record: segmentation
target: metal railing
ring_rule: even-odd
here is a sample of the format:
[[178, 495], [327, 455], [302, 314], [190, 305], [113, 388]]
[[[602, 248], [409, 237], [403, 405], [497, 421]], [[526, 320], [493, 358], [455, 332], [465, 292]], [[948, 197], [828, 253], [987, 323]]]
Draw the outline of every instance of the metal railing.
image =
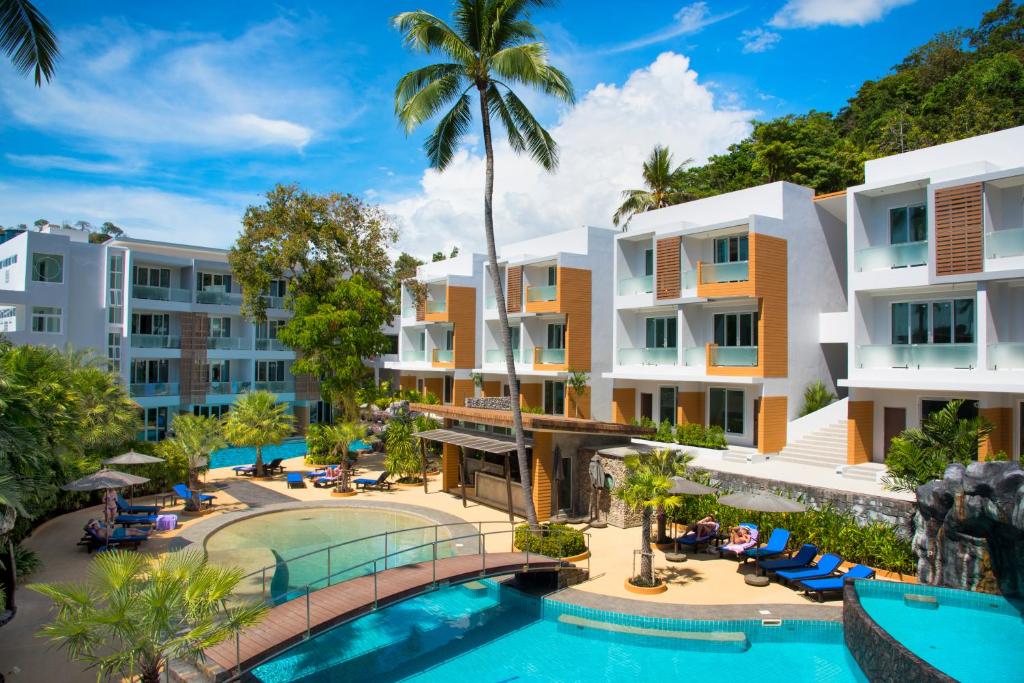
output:
[[753, 367], [758, 365], [758, 346], [722, 346], [712, 345], [710, 362], [712, 366], [719, 367]]
[[[303, 636], [298, 642], [271, 653], [270, 657], [278, 656], [281, 652], [304, 642], [312, 636], [312, 609], [309, 596], [317, 591], [361, 577], [372, 576], [372, 610], [378, 610], [380, 595], [378, 576], [380, 572], [411, 564], [431, 563], [431, 582], [423, 585], [418, 592], [414, 588], [403, 592], [397, 602], [430, 592], [438, 588], [437, 561], [459, 556], [480, 555], [481, 561], [479, 578], [487, 576], [487, 539], [504, 534], [510, 535], [509, 552], [520, 552], [525, 554], [521, 572], [529, 572], [531, 554], [536, 558], [564, 561], [526, 548], [520, 549], [515, 547], [515, 530], [524, 522], [500, 521], [442, 523], [384, 532], [342, 542], [277, 562], [244, 575], [239, 584], [260, 579], [260, 602], [278, 604], [296, 599], [305, 599], [306, 628]], [[289, 587], [283, 596], [267, 595], [267, 570], [275, 572], [291, 563], [323, 555], [326, 563], [326, 574], [293, 589]], [[384, 554], [337, 569], [332, 561], [338, 549], [382, 538]], [[388, 539], [412, 532], [424, 532], [427, 536], [433, 530], [434, 540], [408, 547], [404, 547]], [[449, 543], [453, 548], [466, 547], [466, 541], [476, 541], [477, 551], [439, 555], [439, 546]], [[240, 651], [241, 631], [235, 631], [236, 675], [228, 680], [236, 680], [242, 673]], [[417, 555], [407, 561], [393, 561], [403, 555], [426, 549], [430, 550], [428, 560]], [[590, 572], [590, 533], [581, 532], [584, 538], [588, 577]], [[570, 533], [563, 529], [540, 528], [532, 533], [544, 535]], [[455, 536], [448, 530], [452, 527], [470, 528], [470, 533]], [[484, 531], [484, 525], [500, 525], [506, 528], [495, 531]], [[247, 672], [267, 660], [263, 660], [246, 667]], [[448, 538], [441, 538], [441, 529], [447, 530]], [[356, 574], [336, 581], [335, 577]], [[359, 613], [352, 616], [349, 620], [364, 615]], [[332, 628], [345, 622], [333, 622]]]
[[550, 348], [534, 347], [534, 364], [564, 364], [566, 361], [566, 350], [563, 348]]
[[265, 295], [261, 296], [267, 309], [285, 309], [284, 297]]
[[620, 365], [676, 365], [678, 361], [677, 347], [640, 347], [638, 348], [619, 348], [618, 353], [618, 360]]
[[295, 388], [294, 382], [288, 381], [257, 381], [253, 383], [253, 388], [258, 391], [269, 391], [273, 393], [293, 393]]
[[255, 350], [260, 351], [283, 351], [287, 350], [286, 345], [278, 339], [274, 338], [255, 338]]
[[1024, 255], [1024, 229], [1017, 228], [1015, 229], [1003, 229], [990, 232], [985, 234], [985, 253], [987, 258], [997, 258]]
[[133, 333], [130, 338], [130, 344], [132, 348], [169, 349], [180, 349], [181, 345], [181, 336], [173, 335], [139, 334]]
[[212, 336], [208, 338], [208, 348], [219, 350], [251, 350], [251, 345], [249, 339], [242, 337], [222, 337]]
[[454, 353], [452, 349], [433, 349], [432, 354], [432, 361], [436, 363], [451, 363], [454, 359]]
[[928, 241], [923, 241], [911, 242], [862, 248], [855, 252], [855, 267], [858, 272], [889, 269], [925, 265], [928, 261]]
[[701, 280], [703, 284], [735, 282], [745, 281], [749, 280], [749, 265], [748, 261], [731, 261], [733, 262], [711, 263], [704, 262], [701, 266]]
[[652, 293], [654, 290], [654, 275], [636, 276], [635, 277], [623, 278], [618, 282], [618, 294], [621, 296], [627, 296], [645, 293]]
[[236, 306], [242, 304], [242, 297], [241, 293], [220, 291], [212, 289], [200, 290], [196, 292], [196, 303], [203, 304], [226, 305]]
[[544, 286], [531, 286], [527, 288], [527, 302], [547, 302], [557, 300], [557, 289], [556, 285], [546, 285]]
[[129, 395], [134, 398], [147, 397], [170, 396], [178, 395], [178, 383], [174, 382], [152, 382], [148, 383], [133, 383], [129, 385]]
[[132, 298], [147, 300], [168, 301], [188, 303], [192, 303], [192, 294], [191, 290], [142, 285], [132, 285], [131, 294]]
[[446, 300], [439, 301], [426, 301], [426, 313], [442, 313], [446, 312]]

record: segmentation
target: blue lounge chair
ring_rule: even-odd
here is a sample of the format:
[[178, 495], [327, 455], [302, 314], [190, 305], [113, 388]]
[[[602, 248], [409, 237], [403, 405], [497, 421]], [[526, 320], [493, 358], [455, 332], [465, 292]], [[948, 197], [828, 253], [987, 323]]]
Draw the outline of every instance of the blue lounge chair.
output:
[[377, 479], [365, 478], [361, 478], [355, 479], [353, 483], [359, 488], [366, 490], [373, 488], [379, 490], [390, 490], [392, 487], [392, 483], [387, 480], [391, 473], [384, 471]]
[[761, 562], [760, 566], [762, 570], [769, 573], [781, 570], [793, 570], [810, 569], [814, 567], [814, 559], [817, 555], [818, 549], [814, 544], [804, 544], [793, 557], [782, 559], [772, 560]]
[[116, 516], [114, 523], [127, 527], [138, 525], [155, 525], [157, 519], [156, 515], [135, 514], [121, 514]]
[[124, 514], [155, 514], [160, 510], [160, 506], [156, 505], [134, 505], [125, 500], [119, 492], [117, 495], [117, 507], [119, 511]]
[[142, 542], [148, 540], [148, 536], [144, 532], [130, 531], [124, 527], [115, 529], [108, 538], [92, 527], [87, 524], [84, 528], [85, 534], [78, 544], [86, 547], [87, 552], [91, 553], [96, 550], [104, 548], [124, 548], [137, 549]]
[[797, 582], [809, 579], [825, 578], [831, 576], [838, 568], [842, 562], [841, 558], [834, 554], [825, 554], [820, 559], [815, 567], [810, 569], [794, 570], [781, 570], [776, 572], [776, 577], [781, 583]]
[[733, 559], [740, 559], [745, 551], [751, 547], [755, 547], [758, 540], [759, 529], [756, 524], [748, 522], [740, 522], [737, 526], [745, 527], [749, 529], [751, 533], [751, 540], [747, 543], [741, 546], [728, 544], [723, 545], [718, 548], [721, 557], [725, 558], [729, 554], [733, 555]]
[[845, 573], [839, 576], [799, 581], [798, 588], [804, 590], [805, 595], [812, 596], [819, 602], [823, 601], [825, 592], [841, 592], [846, 581], [856, 579], [869, 579], [874, 577], [875, 571], [869, 567], [859, 564], [852, 567]]
[[676, 539], [678, 544], [684, 546], [688, 546], [692, 548], [694, 552], [698, 552], [701, 546], [705, 546], [717, 538], [718, 532], [720, 528], [718, 522], [711, 523], [713, 529], [704, 534], [699, 536], [696, 531], [690, 531]]
[[749, 559], [755, 559], [778, 556], [784, 553], [791, 535], [790, 531], [779, 528], [774, 528], [766, 544], [762, 547], [755, 547], [745, 550], [742, 558], [744, 563]]
[[292, 472], [287, 474], [286, 479], [288, 488], [298, 487], [305, 488], [306, 486], [302, 473], [297, 472]]
[[[176, 500], [180, 499], [184, 501], [192, 498], [193, 494], [192, 490], [183, 484], [177, 484], [172, 487]], [[211, 494], [200, 494], [200, 505], [205, 503], [208, 507], [212, 506], [212, 501], [217, 497]]]

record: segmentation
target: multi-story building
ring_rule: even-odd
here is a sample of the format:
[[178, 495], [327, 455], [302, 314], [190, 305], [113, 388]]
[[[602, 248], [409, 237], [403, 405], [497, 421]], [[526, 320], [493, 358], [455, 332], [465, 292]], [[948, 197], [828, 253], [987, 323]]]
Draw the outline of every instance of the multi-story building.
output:
[[636, 419], [721, 426], [730, 444], [753, 447], [764, 453], [778, 452], [787, 442], [786, 423], [798, 415], [805, 385], [818, 379], [831, 389], [845, 373], [845, 346], [821, 342], [820, 314], [846, 310], [843, 282], [846, 269], [843, 221], [815, 198], [811, 189], [779, 182], [639, 214], [616, 239], [613, 268], [615, 287], [611, 344], [616, 352], [613, 369], [604, 376], [613, 380], [612, 419], [623, 423]]
[[849, 260], [848, 378], [840, 383], [850, 388], [847, 458], [850, 464], [884, 460], [891, 438], [907, 427], [918, 427], [928, 415], [953, 399], [963, 399], [962, 415], [984, 415], [996, 428], [982, 449], [981, 457], [1001, 451], [1016, 456], [1024, 445], [1024, 236], [1024, 126], [871, 161], [865, 165], [865, 184], [849, 188], [846, 198]]
[[141, 410], [144, 426], [142, 437], [150, 441], [164, 438], [170, 417], [179, 412], [219, 416], [227, 411], [240, 393], [253, 389], [268, 389], [292, 407], [300, 433], [309, 422], [323, 420], [330, 414], [313, 379], [290, 372], [296, 354], [277, 339], [277, 332], [290, 315], [282, 305], [288, 284], [283, 280], [273, 281], [266, 295], [268, 320], [256, 326], [240, 315], [241, 289], [232, 277], [226, 250], [124, 238], [93, 245], [83, 231], [49, 227], [42, 231], [13, 234], [0, 244], [0, 331], [13, 342], [95, 349], [118, 371]]

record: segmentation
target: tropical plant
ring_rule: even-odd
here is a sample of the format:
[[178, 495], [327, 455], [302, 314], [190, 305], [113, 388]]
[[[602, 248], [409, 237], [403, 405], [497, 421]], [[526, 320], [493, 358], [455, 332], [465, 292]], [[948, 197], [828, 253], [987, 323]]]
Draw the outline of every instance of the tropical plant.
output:
[[676, 426], [675, 435], [675, 442], [682, 445], [688, 445], [705, 448], [722, 450], [728, 447], [723, 428], [718, 425], [705, 426], [698, 423], [683, 423]]
[[410, 483], [417, 480], [423, 468], [424, 463], [419, 449], [418, 438], [413, 435], [413, 424], [411, 420], [402, 418], [396, 418], [389, 421], [384, 432], [385, 457], [384, 461], [385, 469], [392, 475], [398, 477], [401, 482]]
[[44, 79], [48, 84], [54, 75], [56, 63], [60, 55], [57, 39], [46, 17], [28, 0], [0, 0], [0, 49], [11, 61], [17, 71], [24, 75], [32, 72], [37, 87], [42, 85]]
[[[420, 413], [413, 420], [413, 424], [414, 432], [424, 432], [433, 430], [441, 427], [441, 423], [428, 415]], [[441, 448], [437, 442], [426, 441], [426, 451], [436, 456]]]
[[185, 510], [196, 511], [201, 510], [201, 485], [199, 479], [199, 470], [208, 466], [210, 456], [214, 451], [226, 446], [222, 426], [217, 418], [186, 413], [174, 416], [170, 424], [171, 438], [166, 439], [159, 444], [158, 448], [161, 453], [172, 458], [176, 456], [187, 463], [189, 486], [193, 496], [186, 502]]
[[651, 548], [652, 517], [656, 508], [670, 512], [680, 504], [680, 496], [668, 494], [670, 487], [669, 475], [665, 474], [666, 469], [673, 466], [673, 460], [676, 456], [663, 450], [646, 452], [625, 458], [625, 463], [627, 471], [624, 483], [613, 491], [613, 495], [622, 501], [630, 508], [641, 513], [641, 567], [639, 575], [630, 580], [637, 585], [650, 587], [657, 585], [653, 572], [653, 555]]
[[949, 401], [942, 409], [931, 414], [922, 424], [921, 429], [907, 429], [892, 439], [886, 459], [887, 473], [882, 480], [885, 487], [892, 491], [915, 492], [918, 487], [929, 481], [942, 478], [947, 467], [953, 463], [968, 464], [977, 458], [979, 448], [982, 442], [994, 429], [994, 425], [983, 417], [961, 418], [959, 412], [963, 404], [962, 400]]
[[517, 549], [556, 558], [572, 557], [584, 553], [587, 549], [586, 537], [582, 531], [565, 524], [547, 523], [540, 525], [538, 529], [533, 529], [527, 525], [516, 526], [514, 533], [514, 544]]
[[644, 212], [677, 204], [692, 198], [679, 189], [680, 179], [685, 167], [693, 161], [688, 159], [678, 165], [674, 165], [671, 152], [667, 146], [656, 145], [642, 167], [642, 177], [645, 185], [644, 189], [629, 189], [622, 192], [623, 201], [613, 216], [613, 224], [619, 226], [622, 222], [624, 230], [635, 214]]
[[580, 402], [588, 390], [589, 374], [585, 371], [569, 369], [566, 382], [572, 392], [575, 417], [580, 418]]
[[340, 483], [334, 489], [339, 492], [348, 492], [352, 490], [350, 485], [351, 471], [355, 456], [350, 451], [350, 444], [365, 437], [365, 428], [357, 422], [342, 422], [324, 428], [323, 432], [324, 438], [335, 461], [340, 463], [342, 467], [342, 475]]
[[206, 649], [259, 622], [269, 609], [263, 604], [240, 603], [232, 597], [243, 576], [240, 569], [221, 567], [208, 563], [203, 552], [198, 550], [179, 550], [155, 558], [140, 553], [116, 550], [97, 554], [90, 564], [86, 583], [32, 584], [29, 588], [51, 599], [55, 608], [55, 617], [39, 631], [65, 651], [70, 658], [96, 670], [98, 681], [113, 677], [134, 680], [136, 675], [145, 683], [158, 683], [161, 670], [174, 658], [197, 660]]
[[828, 389], [822, 380], [817, 380], [807, 385], [803, 395], [803, 406], [799, 416], [805, 416], [823, 408], [834, 402], [838, 397]]
[[[557, 144], [510, 86], [520, 85], [535, 89], [570, 105], [576, 100], [569, 77], [548, 62], [546, 45], [540, 40], [540, 32], [530, 21], [529, 10], [550, 4], [544, 0], [454, 0], [454, 26], [423, 10], [401, 13], [392, 20], [409, 48], [428, 55], [440, 54], [444, 60], [409, 72], [398, 81], [395, 93], [395, 111], [407, 134], [445, 110], [424, 146], [431, 167], [443, 172], [469, 133], [473, 118], [470, 91], [476, 89], [486, 163], [484, 195], [484, 229], [489, 263], [498, 263], [495, 244], [493, 212], [494, 156], [492, 141], [492, 117], [504, 128], [510, 148], [517, 153], [526, 152], [545, 169], [552, 171], [558, 166]], [[527, 519], [532, 528], [538, 526], [519, 400], [519, 391], [510, 338], [505, 295], [497, 268], [489, 268], [499, 317], [508, 384], [510, 388], [513, 424]]]
[[286, 406], [277, 402], [277, 396], [266, 391], [247, 392], [240, 396], [222, 423], [224, 437], [233, 445], [254, 447], [256, 452], [255, 463], [255, 476], [260, 477], [265, 476], [262, 448], [267, 445], [279, 445], [293, 430], [294, 417], [286, 412]]
[[[645, 457], [644, 466], [657, 473], [667, 478], [678, 476], [688, 476], [688, 464], [693, 460], [693, 456], [682, 451], [671, 449], [659, 449], [651, 452]], [[666, 500], [671, 507], [678, 504], [678, 497], [661, 494], [651, 499], [655, 502], [657, 525], [656, 543], [668, 543], [666, 532]]]

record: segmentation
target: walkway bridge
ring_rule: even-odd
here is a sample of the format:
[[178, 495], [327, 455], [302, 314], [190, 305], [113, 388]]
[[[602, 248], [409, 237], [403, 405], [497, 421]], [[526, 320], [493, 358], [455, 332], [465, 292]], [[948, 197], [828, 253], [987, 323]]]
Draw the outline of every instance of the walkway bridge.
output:
[[[516, 550], [513, 546], [514, 524], [499, 522], [438, 524], [363, 537], [288, 559], [283, 559], [246, 576], [243, 585], [252, 587], [257, 597], [274, 605], [262, 622], [239, 633], [235, 637], [206, 650], [205, 673], [215, 682], [236, 680], [251, 669], [296, 645], [329, 629], [384, 607], [448, 586], [479, 579], [514, 574], [558, 571], [575, 565], [534, 552]], [[319, 579], [296, 588], [288, 584], [289, 567], [312, 562], [325, 562], [327, 570]], [[335, 568], [332, 562], [365, 542], [382, 543], [385, 552], [371, 560]], [[402, 547], [395, 540], [410, 532], [434, 536], [432, 541]], [[504, 530], [484, 531], [494, 525], [504, 525]], [[589, 534], [584, 537], [589, 548]]]

